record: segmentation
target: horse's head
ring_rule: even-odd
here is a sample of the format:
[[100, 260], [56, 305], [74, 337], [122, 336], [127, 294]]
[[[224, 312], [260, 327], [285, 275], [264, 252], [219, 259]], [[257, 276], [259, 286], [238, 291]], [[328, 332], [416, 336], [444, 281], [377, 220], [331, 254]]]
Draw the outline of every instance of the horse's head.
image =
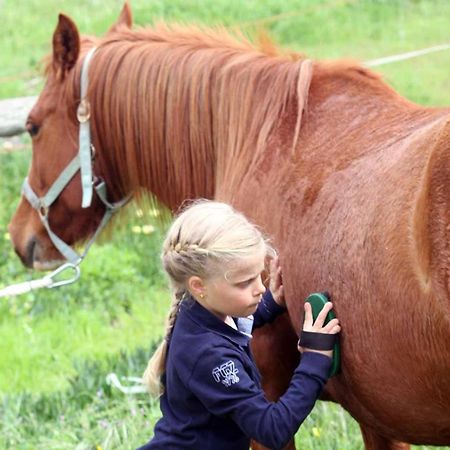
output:
[[[32, 160], [27, 179], [24, 185], [23, 196], [9, 226], [10, 235], [16, 252], [25, 265], [37, 269], [48, 269], [60, 263], [63, 258], [69, 259], [64, 251], [64, 245], [71, 246], [93, 234], [101, 221], [105, 207], [97, 193], [85, 201], [85, 193], [82, 187], [79, 163], [77, 167], [73, 165], [79, 154], [79, 136], [82, 123], [88, 115], [85, 111], [80, 113], [81, 86], [80, 79], [83, 61], [87, 53], [95, 44], [94, 39], [90, 38], [81, 39], [76, 26], [68, 17], [61, 14], [53, 38], [53, 53], [47, 71], [47, 77], [45, 86], [27, 119], [26, 128], [32, 139]], [[114, 32], [118, 26], [131, 26], [131, 15], [129, 7], [126, 3], [118, 20], [109, 32]], [[91, 147], [88, 140], [88, 157], [84, 163], [92, 167], [92, 174], [87, 184], [92, 184], [98, 175], [98, 162], [91, 158]], [[96, 139], [93, 135], [92, 142], [95, 146]], [[63, 242], [62, 246], [58, 245], [59, 239]], [[62, 173], [64, 179], [58, 179]]]

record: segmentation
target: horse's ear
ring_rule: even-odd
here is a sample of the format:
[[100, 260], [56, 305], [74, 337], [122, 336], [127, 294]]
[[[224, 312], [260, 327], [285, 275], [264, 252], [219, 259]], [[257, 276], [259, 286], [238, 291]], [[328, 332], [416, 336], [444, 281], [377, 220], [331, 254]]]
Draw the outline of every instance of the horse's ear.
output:
[[62, 14], [59, 14], [59, 20], [53, 36], [53, 66], [56, 72], [60, 74], [61, 78], [64, 78], [65, 74], [75, 65], [79, 55], [80, 49], [80, 39], [77, 27], [73, 21], [68, 17]]
[[133, 20], [132, 19], [132, 13], [131, 8], [128, 2], [129, 1], [126, 1], [122, 9], [118, 19], [115, 24], [112, 25], [108, 31], [108, 33], [118, 31], [118, 29], [122, 27], [131, 28]]

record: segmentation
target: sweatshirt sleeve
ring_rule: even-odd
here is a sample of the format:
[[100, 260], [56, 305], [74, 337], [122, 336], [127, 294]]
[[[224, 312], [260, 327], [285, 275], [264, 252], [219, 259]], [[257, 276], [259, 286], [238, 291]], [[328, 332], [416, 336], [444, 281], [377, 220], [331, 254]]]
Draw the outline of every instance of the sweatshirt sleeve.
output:
[[230, 348], [216, 348], [210, 349], [200, 357], [195, 366], [188, 383], [190, 389], [211, 413], [215, 415], [232, 417], [235, 422], [242, 430], [246, 436], [257, 441], [261, 444], [272, 449], [282, 449], [294, 435], [313, 407], [327, 379], [331, 363], [331, 359], [324, 355], [312, 352], [305, 352], [299, 365], [295, 371], [289, 387], [285, 394], [276, 402], [271, 402], [266, 399], [263, 392], [252, 379], [246, 369], [237, 350]]
[[279, 315], [286, 311], [286, 309], [276, 303], [272, 295], [271, 291], [267, 289], [264, 294], [260, 303], [254, 315], [253, 329], [263, 326], [264, 324], [273, 322]]

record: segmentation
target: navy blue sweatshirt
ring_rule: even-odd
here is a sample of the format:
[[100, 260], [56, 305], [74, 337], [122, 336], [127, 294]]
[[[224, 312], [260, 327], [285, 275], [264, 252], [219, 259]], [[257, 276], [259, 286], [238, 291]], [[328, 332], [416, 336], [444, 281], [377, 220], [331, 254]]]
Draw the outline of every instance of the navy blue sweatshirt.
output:
[[296, 432], [313, 407], [327, 379], [332, 359], [324, 355], [312, 352], [305, 352], [285, 394], [275, 403], [267, 400], [261, 387], [260, 375], [252, 356], [249, 344], [252, 329], [274, 320], [284, 309], [275, 303], [270, 292], [266, 292], [253, 317], [235, 319], [238, 330], [233, 329], [190, 297], [182, 302], [171, 337], [163, 382], [165, 391], [160, 400], [162, 418], [156, 423], [153, 440], [137, 450], [248, 450], [251, 438], [271, 449], [282, 449]]

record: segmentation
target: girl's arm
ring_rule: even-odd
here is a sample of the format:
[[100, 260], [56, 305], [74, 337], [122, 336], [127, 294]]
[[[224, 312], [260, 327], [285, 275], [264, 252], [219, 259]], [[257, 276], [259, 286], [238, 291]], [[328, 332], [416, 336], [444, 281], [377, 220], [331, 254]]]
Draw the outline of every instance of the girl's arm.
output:
[[[211, 413], [218, 416], [231, 416], [247, 436], [270, 448], [282, 449], [293, 436], [312, 409], [326, 382], [330, 371], [332, 351], [325, 352], [302, 348], [303, 353], [300, 363], [295, 371], [288, 389], [280, 399], [274, 403], [267, 400], [259, 383], [254, 364], [245, 352], [231, 346], [212, 347], [197, 360], [188, 382], [189, 387]], [[313, 323], [310, 307], [305, 308], [306, 317], [303, 329], [313, 334], [328, 334], [337, 335], [340, 331], [339, 319], [334, 319], [324, 326], [325, 318], [332, 305], [329, 301]]]
[[235, 348], [210, 348], [198, 361], [187, 385], [211, 413], [217, 416], [230, 416], [249, 438], [254, 439], [268, 448], [277, 449], [282, 449], [294, 435], [302, 423], [311, 411], [326, 382], [332, 359], [320, 354], [311, 352], [305, 352], [299, 365], [295, 371], [288, 389], [284, 395], [275, 403], [268, 401], [259, 385], [254, 380], [255, 376], [250, 376], [253, 370]]

